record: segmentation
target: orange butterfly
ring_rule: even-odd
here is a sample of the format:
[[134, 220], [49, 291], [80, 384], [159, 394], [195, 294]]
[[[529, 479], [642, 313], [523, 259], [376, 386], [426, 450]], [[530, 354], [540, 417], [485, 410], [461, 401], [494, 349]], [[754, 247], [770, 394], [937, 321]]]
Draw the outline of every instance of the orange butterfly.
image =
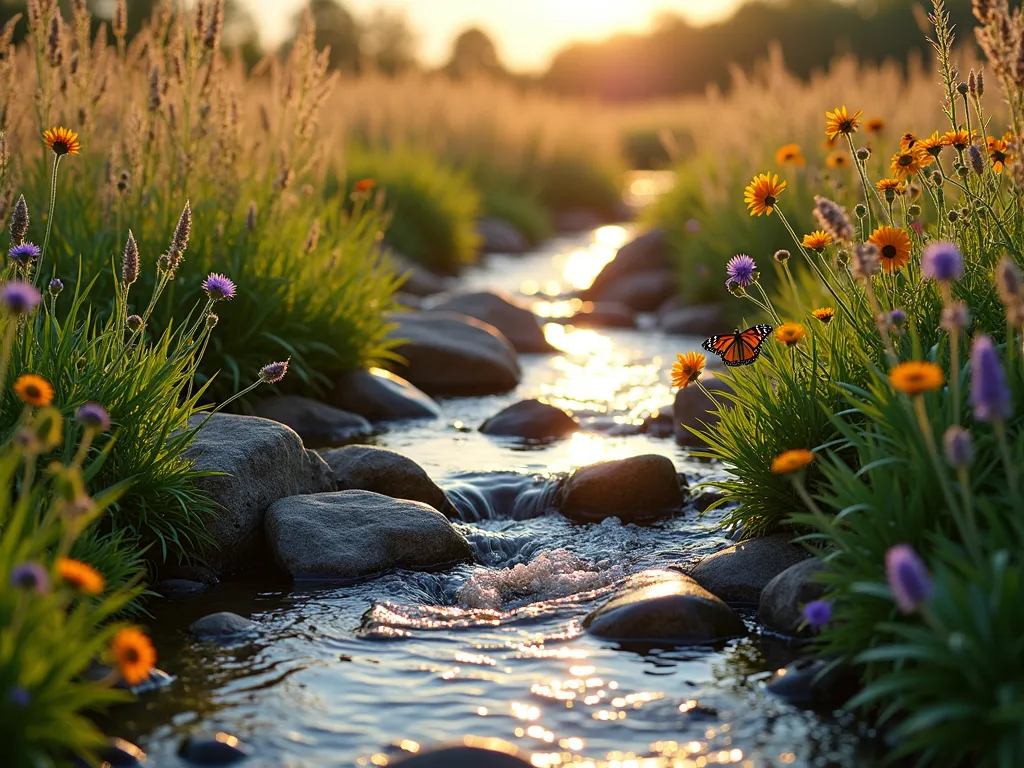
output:
[[757, 360], [764, 342], [772, 334], [773, 326], [765, 324], [760, 324], [741, 332], [737, 331], [732, 334], [714, 336], [704, 341], [702, 347], [709, 352], [719, 355], [727, 366], [733, 367], [751, 364]]

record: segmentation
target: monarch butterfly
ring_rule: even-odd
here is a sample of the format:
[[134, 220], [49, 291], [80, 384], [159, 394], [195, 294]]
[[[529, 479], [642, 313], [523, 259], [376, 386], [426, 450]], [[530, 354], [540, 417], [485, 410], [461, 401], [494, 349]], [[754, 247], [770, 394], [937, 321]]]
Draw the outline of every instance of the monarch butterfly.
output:
[[732, 334], [714, 336], [704, 341], [702, 345], [704, 349], [720, 356], [727, 366], [733, 367], [751, 364], [756, 361], [760, 353], [764, 341], [769, 337], [773, 330], [772, 325], [760, 324], [741, 332], [737, 331]]

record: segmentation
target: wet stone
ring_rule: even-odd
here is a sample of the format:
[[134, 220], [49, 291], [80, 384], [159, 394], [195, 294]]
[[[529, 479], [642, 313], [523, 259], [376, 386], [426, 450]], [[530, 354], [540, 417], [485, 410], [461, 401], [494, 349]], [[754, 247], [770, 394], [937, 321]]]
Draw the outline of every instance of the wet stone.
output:
[[145, 752], [135, 744], [119, 738], [114, 738], [98, 752], [102, 762], [114, 768], [128, 768], [146, 763], [147, 757]]
[[219, 612], [202, 617], [194, 622], [190, 627], [192, 634], [201, 639], [227, 639], [244, 635], [250, 633], [256, 629], [257, 625], [250, 620], [230, 612]]
[[168, 687], [176, 680], [176, 677], [158, 669], [155, 669], [150, 672], [148, 679], [134, 686], [127, 686], [123, 681], [118, 683], [116, 687], [128, 687], [132, 694], [138, 696], [150, 694]]
[[826, 589], [825, 585], [815, 580], [816, 576], [824, 570], [825, 566], [819, 559], [809, 558], [782, 571], [766, 585], [761, 594], [758, 611], [758, 620], [770, 630], [788, 635], [807, 634], [807, 629], [800, 630], [803, 623], [802, 610], [803, 606], [824, 596]]
[[155, 591], [166, 598], [175, 599], [193, 597], [204, 593], [210, 589], [210, 585], [199, 582], [186, 579], [166, 579], [155, 584], [154, 589]]
[[428, 504], [444, 514], [452, 514], [452, 508], [445, 494], [416, 462], [394, 451], [370, 446], [350, 446], [323, 452], [322, 455], [333, 473], [336, 490], [363, 490], [395, 498], [422, 502]]
[[409, 768], [528, 768], [531, 764], [517, 756], [519, 751], [515, 746], [497, 739], [477, 739], [481, 744], [490, 746], [477, 746], [461, 745], [440, 747], [399, 760], [394, 764]]
[[599, 521], [608, 517], [617, 517], [624, 522], [650, 521], [673, 515], [680, 511], [685, 495], [675, 468], [671, 460], [663, 456], [644, 455], [625, 459], [598, 463], [580, 468], [566, 481], [561, 497], [560, 510], [568, 517], [582, 521]]
[[373, 432], [372, 426], [364, 417], [309, 398], [293, 395], [284, 395], [263, 399], [256, 403], [254, 409], [255, 415], [285, 424], [296, 432], [307, 446], [335, 445], [353, 438], [368, 435]]
[[362, 416], [372, 422], [382, 422], [412, 419], [432, 419], [440, 416], [440, 408], [430, 397], [399, 376], [379, 368], [372, 368], [366, 371], [352, 371], [341, 374], [335, 379], [334, 388], [328, 395], [330, 402], [337, 407]]
[[777, 672], [767, 684], [766, 688], [768, 692], [791, 705], [807, 709], [824, 710], [834, 710], [840, 708], [859, 691], [859, 683], [856, 672], [852, 667], [822, 659], [806, 658], [792, 663]]
[[235, 737], [227, 733], [219, 732], [209, 737], [190, 737], [184, 741], [179, 750], [179, 756], [195, 765], [206, 766], [215, 766], [230, 765], [241, 761], [249, 756], [249, 750]]
[[727, 602], [746, 603], [757, 603], [760, 599], [762, 591], [771, 580], [791, 566], [807, 559], [809, 555], [806, 550], [790, 541], [790, 536], [776, 535], [748, 540], [722, 550], [703, 559], [689, 574], [706, 589]]
[[515, 403], [487, 420], [480, 428], [481, 432], [488, 435], [517, 437], [532, 441], [549, 441], [566, 437], [579, 430], [579, 424], [574, 418], [555, 406], [532, 399]]
[[540, 322], [531, 309], [507, 294], [491, 292], [478, 292], [451, 296], [440, 303], [430, 306], [433, 310], [460, 314], [471, 317], [493, 326], [499, 330], [519, 353], [548, 353], [555, 350], [545, 338]]

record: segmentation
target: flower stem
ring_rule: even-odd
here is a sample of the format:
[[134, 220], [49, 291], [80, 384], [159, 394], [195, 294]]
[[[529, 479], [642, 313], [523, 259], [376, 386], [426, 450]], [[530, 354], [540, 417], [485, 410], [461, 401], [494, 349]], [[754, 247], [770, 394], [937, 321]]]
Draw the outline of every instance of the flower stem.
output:
[[54, 216], [57, 191], [57, 176], [61, 155], [55, 155], [51, 177], [49, 209], [47, 221], [47, 225], [42, 248], [33, 283], [37, 285], [42, 273], [42, 268], [46, 255], [51, 235]]

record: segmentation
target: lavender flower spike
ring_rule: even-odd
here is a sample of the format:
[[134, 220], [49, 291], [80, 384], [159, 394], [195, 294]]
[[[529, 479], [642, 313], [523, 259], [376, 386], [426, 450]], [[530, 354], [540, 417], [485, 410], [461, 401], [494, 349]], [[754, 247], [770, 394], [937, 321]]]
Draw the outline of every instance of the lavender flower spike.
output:
[[727, 264], [726, 270], [729, 278], [726, 282], [726, 285], [733, 283], [745, 288], [757, 281], [759, 274], [756, 263], [750, 256], [742, 254], [733, 257]]
[[279, 383], [287, 374], [290, 358], [288, 360], [270, 363], [261, 368], [259, 372], [259, 377], [262, 382], [269, 383]]
[[38, 305], [41, 299], [41, 295], [37, 289], [29, 283], [14, 281], [4, 284], [0, 289], [0, 306], [9, 313], [15, 315], [23, 315], [32, 312]]
[[979, 335], [974, 340], [971, 356], [971, 400], [976, 421], [1000, 422], [1012, 415], [1012, 406], [1011, 393], [1007, 385], [1005, 375], [995, 345], [987, 335]]
[[803, 607], [801, 614], [811, 628], [819, 628], [826, 625], [831, 620], [832, 612], [832, 606], [830, 601], [822, 600], [816, 600], [808, 603]]
[[909, 545], [901, 544], [890, 548], [885, 554], [885, 567], [888, 584], [895, 600], [902, 613], [909, 614], [915, 611], [930, 599], [933, 593], [932, 580], [919, 556]]
[[34, 562], [26, 562], [12, 569], [10, 580], [12, 585], [16, 588], [35, 592], [41, 595], [48, 594], [50, 587], [50, 582], [48, 572], [41, 564]]
[[223, 274], [212, 273], [203, 281], [202, 288], [207, 295], [212, 301], [230, 300], [235, 296], [236, 290], [235, 284]]
[[964, 259], [962, 254], [955, 244], [948, 242], [934, 242], [926, 247], [922, 255], [922, 275], [929, 279], [942, 282], [950, 282], [958, 280], [964, 276]]

